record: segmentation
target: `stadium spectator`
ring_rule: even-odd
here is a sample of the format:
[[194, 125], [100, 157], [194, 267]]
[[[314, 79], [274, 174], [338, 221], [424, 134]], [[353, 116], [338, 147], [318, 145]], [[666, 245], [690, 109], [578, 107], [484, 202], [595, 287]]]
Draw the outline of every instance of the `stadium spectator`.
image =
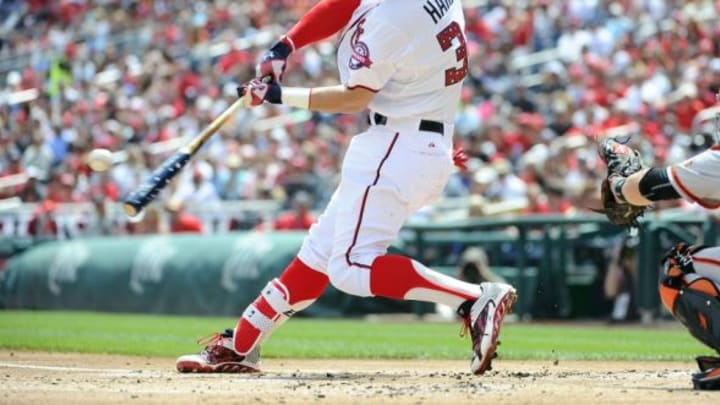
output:
[[503, 278], [490, 269], [487, 254], [483, 249], [475, 247], [470, 247], [464, 250], [457, 265], [456, 272], [456, 277], [461, 280], [476, 284], [484, 282], [506, 282]]
[[291, 205], [292, 209], [289, 211], [279, 215], [275, 220], [273, 225], [273, 229], [278, 230], [307, 230], [316, 220], [315, 216], [310, 211], [312, 204], [312, 200], [310, 195], [303, 191], [299, 191], [293, 196]]
[[[0, 186], [0, 195], [20, 195], [27, 203], [44, 199], [44, 188], [60, 173], [72, 174], [73, 201], [93, 201], [83, 158], [92, 148], [103, 147], [129, 154], [111, 173], [121, 198], [130, 191], [174, 149], [169, 141], [194, 135], [227, 107], [234, 97], [235, 83], [251, 78], [256, 55], [287, 21], [296, 20], [309, 3], [266, 0], [248, 2], [202, 1], [129, 2], [112, 0], [100, 2], [3, 1], [0, 19], [0, 69], [0, 174], [16, 174], [18, 159], [23, 173], [34, 172], [29, 185]], [[688, 153], [699, 112], [712, 105], [720, 84], [720, 19], [720, 2], [707, 0], [689, 2], [544, 0], [533, 2], [485, 2], [467, 7], [468, 54], [471, 61], [457, 124], [457, 140], [473, 159], [486, 163], [504, 158], [510, 166], [476, 165], [473, 171], [487, 167], [527, 181], [526, 156], [535, 144], [550, 148], [554, 138], [610, 130], [632, 121], [639, 125], [626, 131], [639, 150], [658, 150], [657, 163], [664, 164]], [[350, 133], [366, 123], [363, 115], [338, 119], [322, 114], [300, 115], [284, 107], [268, 106], [240, 113], [195, 159], [202, 167], [202, 179], [188, 175], [178, 186], [189, 210], [198, 198], [239, 200], [268, 199], [287, 206], [298, 189], [310, 193], [317, 208], [327, 202]], [[602, 167], [590, 157], [595, 146], [588, 142], [566, 155], [550, 150], [543, 178], [535, 180], [540, 188], [524, 187], [528, 200], [547, 198], [554, 211], [583, 199], [584, 184], [599, 182]], [[296, 65], [283, 80], [289, 85], [318, 85], [335, 80], [327, 46], [322, 44], [292, 55], [290, 62]], [[453, 195], [471, 194], [473, 173], [446, 190]], [[243, 167], [227, 168], [230, 155], [240, 156]], [[574, 187], [559, 187], [566, 173], [572, 173]]]
[[211, 181], [213, 176], [213, 168], [208, 162], [201, 160], [193, 163], [188, 169], [191, 175], [189, 180], [182, 181], [185, 177], [181, 177], [181, 181], [179, 185], [174, 197], [186, 204], [210, 204], [219, 200], [218, 191]]
[[243, 166], [243, 161], [238, 153], [232, 153], [227, 158], [224, 166], [216, 171], [215, 182], [215, 186], [219, 193], [222, 199], [231, 200], [241, 199], [245, 195], [247, 195], [247, 189], [250, 178], [249, 170]]
[[630, 238], [625, 238], [615, 245], [609, 261], [609, 267], [605, 276], [604, 287], [605, 297], [613, 301], [613, 307], [610, 317], [610, 322], [615, 323], [638, 320], [639, 316], [635, 300], [635, 287], [637, 272], [637, 258], [635, 246], [637, 245], [637, 241]]
[[18, 196], [23, 202], [30, 203], [34, 203], [41, 202], [44, 198], [44, 192], [45, 188], [38, 180], [33, 168], [31, 167], [26, 181], [17, 192], [16, 196]]
[[203, 233], [203, 224], [198, 218], [186, 211], [182, 201], [174, 198], [171, 198], [165, 205], [165, 210], [168, 215], [169, 228], [169, 232], [174, 233]]
[[136, 220], [130, 222], [126, 224], [125, 231], [129, 234], [137, 235], [152, 234], [160, 234], [169, 233], [169, 227], [161, 221], [161, 210], [156, 205], [151, 205], [144, 210], [144, 215]]
[[51, 200], [45, 200], [36, 207], [28, 224], [27, 234], [39, 238], [47, 237], [56, 238], [59, 236], [59, 228], [55, 216], [58, 208], [58, 204]]
[[54, 158], [52, 150], [45, 142], [45, 137], [40, 126], [41, 125], [39, 121], [34, 121], [34, 128], [32, 134], [32, 142], [24, 151], [22, 157], [22, 165], [26, 170], [30, 167], [32, 167], [37, 171], [36, 176], [40, 181], [47, 181], [50, 177], [50, 173]]

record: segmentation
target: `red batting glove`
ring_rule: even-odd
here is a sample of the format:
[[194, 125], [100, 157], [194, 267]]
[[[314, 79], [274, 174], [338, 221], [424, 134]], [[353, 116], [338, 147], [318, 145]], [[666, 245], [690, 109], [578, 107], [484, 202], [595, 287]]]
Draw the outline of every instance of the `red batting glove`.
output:
[[249, 91], [250, 95], [250, 106], [257, 106], [261, 104], [265, 101], [275, 104], [281, 104], [281, 99], [282, 89], [276, 82], [266, 83], [259, 79], [254, 79], [249, 82], [237, 88], [238, 96], [241, 98], [245, 96]]
[[463, 148], [461, 146], [454, 149], [453, 154], [453, 162], [456, 167], [462, 171], [464, 171], [468, 169], [467, 165], [468, 157]]
[[293, 46], [287, 37], [284, 37], [276, 43], [268, 50], [264, 52], [256, 66], [256, 77], [263, 79], [267, 77], [273, 82], [279, 83], [282, 79], [287, 63], [287, 59], [289, 55], [293, 50]]

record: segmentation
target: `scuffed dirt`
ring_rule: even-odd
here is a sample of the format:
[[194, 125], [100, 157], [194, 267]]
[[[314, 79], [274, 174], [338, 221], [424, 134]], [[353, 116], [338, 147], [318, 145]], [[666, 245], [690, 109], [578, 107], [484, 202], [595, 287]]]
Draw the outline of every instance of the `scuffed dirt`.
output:
[[174, 359], [114, 356], [0, 351], [0, 404], [54, 403], [59, 404], [98, 403], [229, 403], [290, 404], [302, 403], [351, 404], [387, 403], [400, 404], [478, 403], [495, 404], [679, 404], [690, 401], [694, 404], [720, 404], [720, 392], [700, 392], [692, 390], [689, 377], [695, 366], [691, 363], [663, 362], [502, 361], [495, 360], [495, 370], [481, 377], [469, 375], [466, 361], [404, 360], [315, 360], [267, 359], [263, 361], [264, 373], [247, 375], [227, 374], [180, 374], [174, 371]]

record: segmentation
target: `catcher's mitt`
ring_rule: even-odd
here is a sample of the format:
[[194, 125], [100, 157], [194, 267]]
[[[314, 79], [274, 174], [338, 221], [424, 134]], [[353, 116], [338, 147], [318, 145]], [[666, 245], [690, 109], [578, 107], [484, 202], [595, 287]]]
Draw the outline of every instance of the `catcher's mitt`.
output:
[[610, 188], [609, 180], [607, 179], [602, 182], [601, 193], [601, 197], [603, 205], [603, 210], [595, 210], [606, 215], [609, 220], [614, 224], [630, 228], [634, 228], [639, 227], [638, 218], [642, 216], [648, 208], [647, 206], [636, 206], [626, 203], [621, 203], [617, 202], [613, 193]]
[[642, 160], [638, 151], [619, 141], [614, 138], [605, 138], [600, 141], [599, 148], [599, 153], [602, 160], [606, 163], [608, 170], [608, 178], [614, 175], [619, 175], [623, 177], [627, 177], [645, 168], [644, 162]]
[[630, 228], [638, 227], [638, 219], [649, 207], [632, 205], [626, 202], [617, 202], [612, 188], [620, 188], [624, 182], [624, 179], [636, 172], [643, 170], [645, 166], [640, 156], [639, 152], [612, 138], [605, 138], [600, 142], [599, 149], [600, 155], [608, 167], [608, 177], [602, 182], [601, 195], [603, 210], [598, 212], [604, 213], [612, 223]]

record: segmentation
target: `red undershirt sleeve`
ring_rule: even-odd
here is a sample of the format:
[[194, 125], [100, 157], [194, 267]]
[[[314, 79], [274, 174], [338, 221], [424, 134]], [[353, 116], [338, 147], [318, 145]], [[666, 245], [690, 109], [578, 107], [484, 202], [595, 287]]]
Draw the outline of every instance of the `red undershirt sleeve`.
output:
[[324, 39], [336, 33], [347, 25], [354, 11], [360, 4], [361, 0], [322, 0], [308, 11], [294, 27], [287, 33], [286, 37], [290, 39], [295, 50]]

